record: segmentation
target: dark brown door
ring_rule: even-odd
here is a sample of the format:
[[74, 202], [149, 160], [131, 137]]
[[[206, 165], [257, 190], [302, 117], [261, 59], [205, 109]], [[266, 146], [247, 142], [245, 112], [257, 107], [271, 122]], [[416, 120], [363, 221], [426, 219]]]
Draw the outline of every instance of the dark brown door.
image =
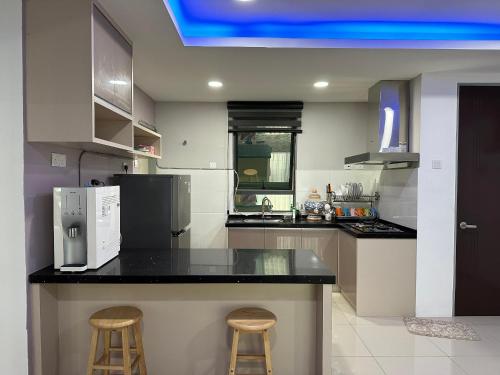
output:
[[500, 146], [500, 87], [492, 86], [462, 86], [459, 90], [459, 139], [458, 162], [458, 195], [456, 263], [455, 315], [500, 315], [500, 228], [497, 223], [500, 216]]

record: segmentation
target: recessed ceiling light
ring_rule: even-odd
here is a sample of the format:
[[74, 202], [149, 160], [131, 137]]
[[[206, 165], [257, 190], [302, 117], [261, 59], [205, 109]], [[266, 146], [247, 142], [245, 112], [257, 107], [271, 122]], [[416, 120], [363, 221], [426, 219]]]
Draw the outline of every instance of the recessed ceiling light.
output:
[[223, 83], [219, 81], [209, 81], [208, 84], [209, 87], [214, 88], [219, 88], [223, 87]]
[[239, 2], [251, 2], [255, 0], [253, 0], [236, 0]]
[[317, 81], [319, 82], [315, 82], [314, 85], [315, 88], [325, 88], [329, 86], [329, 82], [325, 81]]

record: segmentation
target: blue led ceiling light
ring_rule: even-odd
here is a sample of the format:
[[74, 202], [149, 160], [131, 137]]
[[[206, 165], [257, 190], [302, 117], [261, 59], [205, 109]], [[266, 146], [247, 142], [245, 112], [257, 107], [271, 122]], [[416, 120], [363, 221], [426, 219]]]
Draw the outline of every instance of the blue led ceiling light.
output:
[[[434, 41], [444, 42], [449, 41], [448, 45], [460, 48], [461, 44], [452, 42], [495, 42], [483, 45], [496, 48], [500, 48], [500, 24], [491, 24], [456, 22], [383, 21], [360, 20], [356, 21], [334, 21], [293, 19], [285, 20], [272, 15], [260, 19], [252, 20], [247, 17], [240, 19], [223, 17], [222, 12], [213, 8], [213, 14], [195, 12], [193, 0], [164, 0], [171, 16], [185, 45], [227, 45], [280, 46], [280, 40], [304, 41], [295, 45], [316, 46], [310, 41], [321, 40], [327, 42], [343, 41], [345, 46], [347, 41], [356, 41], [369, 47], [369, 41], [413, 41], [421, 44], [419, 48], [431, 46]], [[434, 44], [434, 46], [447, 45], [445, 44]], [[245, 43], [245, 40], [253, 42]]]

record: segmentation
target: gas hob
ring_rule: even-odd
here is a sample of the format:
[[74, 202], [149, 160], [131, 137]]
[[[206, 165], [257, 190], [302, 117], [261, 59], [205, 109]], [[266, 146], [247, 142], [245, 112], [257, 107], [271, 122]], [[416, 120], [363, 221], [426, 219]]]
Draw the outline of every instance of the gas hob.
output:
[[384, 223], [378, 222], [365, 222], [361, 223], [349, 223], [345, 225], [363, 233], [403, 233], [404, 231], [398, 228]]

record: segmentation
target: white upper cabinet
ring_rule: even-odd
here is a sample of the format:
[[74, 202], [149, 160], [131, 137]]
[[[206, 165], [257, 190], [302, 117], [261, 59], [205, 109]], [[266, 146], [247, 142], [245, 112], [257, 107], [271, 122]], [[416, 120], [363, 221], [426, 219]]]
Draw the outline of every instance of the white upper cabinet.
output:
[[132, 45], [108, 15], [93, 0], [73, 0], [69, 1], [55, 0], [27, 0], [25, 5], [26, 49], [26, 109], [27, 137], [29, 142], [48, 142], [61, 143], [68, 147], [128, 156], [132, 154], [134, 148], [133, 105], [133, 54]]
[[134, 114], [133, 116], [134, 124], [137, 124], [145, 126], [156, 126], [155, 113], [155, 104], [154, 100], [136, 85], [134, 87]]
[[104, 15], [95, 4], [93, 10], [93, 47], [94, 69], [94, 95], [104, 100], [130, 114], [132, 114], [133, 80], [132, 79], [132, 46]]

